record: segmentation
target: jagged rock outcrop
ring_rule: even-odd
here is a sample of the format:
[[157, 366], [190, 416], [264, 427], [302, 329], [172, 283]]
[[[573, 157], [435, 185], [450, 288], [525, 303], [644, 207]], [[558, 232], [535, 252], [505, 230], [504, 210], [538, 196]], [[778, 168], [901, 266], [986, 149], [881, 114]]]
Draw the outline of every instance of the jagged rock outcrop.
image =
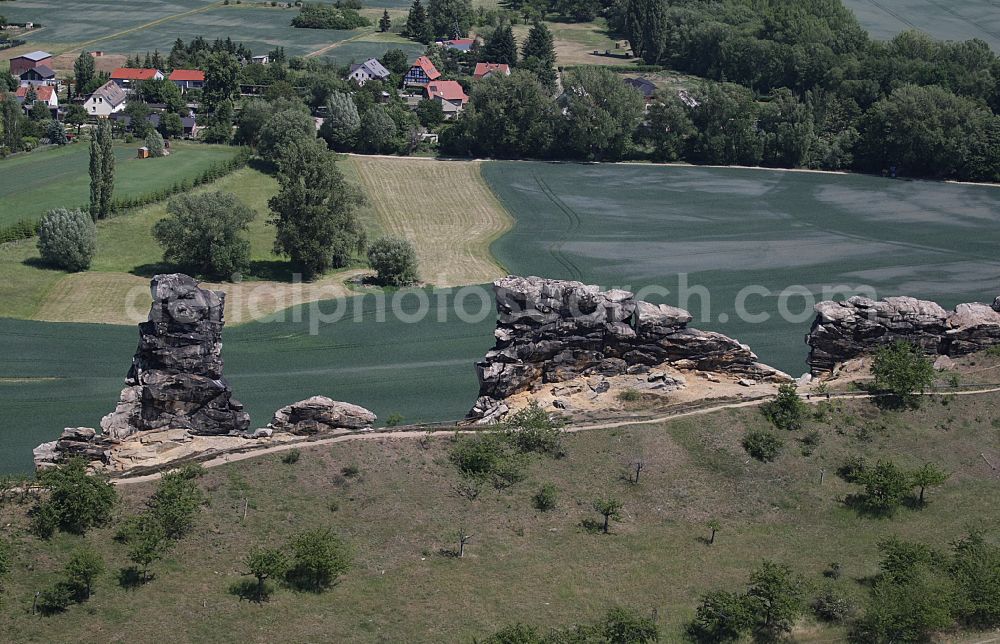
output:
[[59, 439], [39, 445], [33, 451], [34, 461], [37, 469], [54, 466], [67, 459], [78, 455], [90, 461], [99, 461], [106, 464], [110, 461], [110, 450], [115, 442], [97, 434], [93, 428], [81, 427], [65, 428]]
[[139, 325], [140, 340], [116, 410], [102, 419], [101, 426], [105, 436], [119, 440], [136, 432], [167, 428], [188, 430], [191, 434], [216, 435], [247, 431], [250, 420], [241, 403], [234, 399], [229, 384], [223, 376], [221, 332], [224, 324], [224, 293], [199, 288], [197, 281], [186, 274], [155, 275], [151, 284], [153, 300], [148, 321]]
[[314, 396], [284, 407], [275, 412], [268, 429], [278, 432], [288, 432], [301, 435], [309, 435], [341, 429], [356, 430], [370, 429], [376, 420], [376, 415], [367, 409], [353, 404], [333, 400], [324, 396]]
[[806, 340], [810, 348], [808, 362], [814, 375], [831, 371], [839, 363], [872, 352], [879, 347], [900, 340], [907, 341], [934, 355], [957, 356], [975, 352], [1000, 343], [1000, 296], [991, 305], [979, 303], [959, 304], [954, 311], [947, 311], [936, 303], [908, 297], [891, 297], [879, 301], [857, 296], [841, 302], [825, 301], [814, 306], [817, 314]]
[[688, 328], [692, 316], [683, 309], [636, 300], [631, 292], [620, 290], [601, 291], [599, 287], [578, 282], [529, 277], [508, 276], [494, 282], [498, 320], [495, 332], [496, 344], [476, 366], [480, 384], [479, 398], [469, 415], [473, 418], [495, 418], [503, 399], [541, 383], [561, 382], [592, 374], [611, 376], [623, 374], [636, 365], [652, 366], [667, 363], [680, 367], [712, 372], [723, 372], [757, 380], [782, 381], [791, 380], [787, 375], [760, 363], [748, 347], [722, 334]]

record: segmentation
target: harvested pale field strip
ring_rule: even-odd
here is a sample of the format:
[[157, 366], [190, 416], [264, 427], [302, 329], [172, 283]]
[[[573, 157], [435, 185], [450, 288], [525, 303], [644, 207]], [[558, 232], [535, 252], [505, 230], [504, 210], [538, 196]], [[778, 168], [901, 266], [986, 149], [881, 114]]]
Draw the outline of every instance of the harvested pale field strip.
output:
[[478, 161], [439, 161], [427, 159], [353, 156], [350, 160], [357, 166], [369, 199], [374, 204], [379, 227], [388, 234], [407, 238], [415, 247], [419, 263], [419, 276], [425, 282], [441, 288], [488, 282], [506, 273], [490, 254], [489, 245], [511, 228], [513, 221], [483, 181]]
[[[126, 325], [138, 324], [146, 319], [151, 301], [148, 278], [122, 273], [100, 272], [68, 274], [52, 287], [33, 318], [38, 320], [56, 322], [79, 322]], [[236, 325], [267, 317], [277, 312], [302, 304], [347, 296], [349, 293], [343, 282], [365, 271], [353, 270], [335, 273], [315, 282], [297, 283], [266, 281], [250, 281], [238, 283], [202, 283], [203, 287], [226, 292], [226, 323]]]

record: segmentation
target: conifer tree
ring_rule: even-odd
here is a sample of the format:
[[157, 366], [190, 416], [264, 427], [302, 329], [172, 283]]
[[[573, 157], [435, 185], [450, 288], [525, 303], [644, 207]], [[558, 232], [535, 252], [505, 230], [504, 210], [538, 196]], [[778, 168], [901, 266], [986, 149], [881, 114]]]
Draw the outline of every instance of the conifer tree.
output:
[[405, 35], [409, 38], [428, 45], [432, 38], [429, 20], [426, 12], [420, 0], [414, 0], [409, 11], [405, 28]]

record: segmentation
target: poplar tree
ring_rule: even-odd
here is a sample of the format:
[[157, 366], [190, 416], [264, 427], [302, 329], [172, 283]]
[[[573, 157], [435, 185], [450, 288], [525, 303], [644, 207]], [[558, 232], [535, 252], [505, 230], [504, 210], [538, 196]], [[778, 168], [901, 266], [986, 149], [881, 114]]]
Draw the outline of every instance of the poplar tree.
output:
[[106, 119], [101, 119], [92, 135], [90, 147], [90, 164], [89, 168], [91, 181], [90, 190], [91, 199], [90, 204], [91, 215], [94, 220], [106, 218], [110, 212], [114, 189], [115, 160], [110, 122]]

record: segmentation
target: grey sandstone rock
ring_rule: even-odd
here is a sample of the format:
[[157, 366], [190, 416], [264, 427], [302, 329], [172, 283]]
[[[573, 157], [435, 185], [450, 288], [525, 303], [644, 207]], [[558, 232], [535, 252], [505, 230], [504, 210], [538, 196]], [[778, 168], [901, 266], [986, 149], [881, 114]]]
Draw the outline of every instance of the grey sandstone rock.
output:
[[314, 396], [284, 407], [276, 411], [269, 428], [274, 431], [308, 435], [340, 429], [359, 430], [370, 429], [376, 420], [376, 415], [370, 411], [357, 405], [333, 400], [324, 396]]
[[960, 304], [951, 313], [935, 303], [908, 297], [890, 297], [881, 302], [861, 297], [853, 297], [843, 302], [824, 301], [817, 304], [815, 308], [817, 314], [806, 340], [811, 349], [808, 360], [813, 374], [833, 371], [836, 365], [859, 356], [871, 353], [881, 346], [900, 340], [910, 342], [932, 355], [958, 356], [981, 350], [1000, 343], [1000, 297], [991, 306], [979, 303]]
[[644, 373], [648, 368], [665, 363], [684, 368], [729, 373], [758, 380], [789, 382], [789, 376], [760, 363], [748, 347], [721, 334], [688, 328], [692, 316], [683, 309], [636, 300], [631, 292], [620, 290], [602, 291], [596, 286], [578, 282], [529, 277], [509, 276], [493, 282], [498, 316], [494, 346], [476, 366], [480, 384], [480, 398], [468, 416], [481, 419], [484, 410], [496, 411], [497, 403], [519, 392], [530, 391], [540, 383], [564, 382], [584, 376], [612, 376]]

